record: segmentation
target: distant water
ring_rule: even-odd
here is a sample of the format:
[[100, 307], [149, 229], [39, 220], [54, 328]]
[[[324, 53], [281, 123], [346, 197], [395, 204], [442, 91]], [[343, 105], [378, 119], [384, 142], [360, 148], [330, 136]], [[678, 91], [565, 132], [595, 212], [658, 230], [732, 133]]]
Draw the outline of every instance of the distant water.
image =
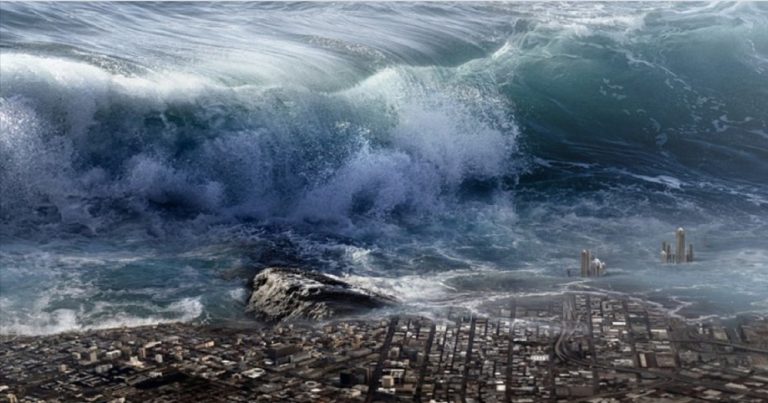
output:
[[[47, 333], [91, 327], [183, 320], [210, 322], [240, 318], [250, 269], [270, 264], [303, 265], [396, 293], [413, 312], [458, 305], [471, 306], [512, 295], [547, 295], [582, 286], [647, 297], [689, 317], [768, 311], [768, 3], [487, 3], [215, 3], [1, 3], [0, 17], [0, 332]], [[661, 266], [658, 256], [661, 240], [671, 241], [676, 226], [685, 226], [699, 262], [682, 266]], [[576, 271], [581, 248], [592, 248], [608, 264], [609, 276], [591, 281], [566, 277], [566, 269]]]

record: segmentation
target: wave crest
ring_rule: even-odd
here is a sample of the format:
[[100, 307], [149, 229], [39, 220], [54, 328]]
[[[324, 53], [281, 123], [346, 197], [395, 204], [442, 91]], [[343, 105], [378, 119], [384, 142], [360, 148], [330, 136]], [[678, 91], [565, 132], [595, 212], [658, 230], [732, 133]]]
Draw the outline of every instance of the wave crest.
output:
[[155, 72], [141, 77], [119, 75], [84, 63], [25, 55], [6, 55], [1, 63], [4, 93], [0, 111], [5, 122], [2, 153], [16, 170], [4, 176], [3, 187], [24, 189], [3, 202], [14, 208], [52, 206], [54, 221], [66, 211], [78, 211], [69, 218], [93, 230], [121, 221], [123, 213], [189, 217], [205, 214], [221, 217], [229, 216], [353, 223], [358, 217], [383, 218], [400, 211], [428, 212], [450, 203], [461, 184], [468, 180], [496, 180], [510, 173], [518, 133], [503, 99], [493, 92], [479, 93], [477, 89], [461, 84], [456, 69], [432, 68], [388, 68], [350, 89], [333, 93], [312, 91], [306, 88], [247, 85], [232, 86], [202, 77]]

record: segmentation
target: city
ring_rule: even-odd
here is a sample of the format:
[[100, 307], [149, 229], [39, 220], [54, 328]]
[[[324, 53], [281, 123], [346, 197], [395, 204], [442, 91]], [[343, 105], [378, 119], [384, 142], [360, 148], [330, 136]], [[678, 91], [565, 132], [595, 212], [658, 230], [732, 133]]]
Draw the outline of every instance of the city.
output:
[[561, 297], [515, 299], [485, 315], [454, 309], [437, 318], [406, 316], [339, 320], [322, 324], [284, 324], [257, 329], [219, 328], [178, 323], [37, 337], [4, 336], [0, 348], [0, 399], [6, 402], [74, 401], [95, 402], [254, 401], [326, 402], [335, 401], [500, 402], [579, 401], [601, 402], [658, 401], [721, 401], [760, 402], [768, 400], [768, 318], [761, 316], [741, 317], [728, 325], [716, 322], [689, 324], [639, 300], [584, 292], [566, 294]]

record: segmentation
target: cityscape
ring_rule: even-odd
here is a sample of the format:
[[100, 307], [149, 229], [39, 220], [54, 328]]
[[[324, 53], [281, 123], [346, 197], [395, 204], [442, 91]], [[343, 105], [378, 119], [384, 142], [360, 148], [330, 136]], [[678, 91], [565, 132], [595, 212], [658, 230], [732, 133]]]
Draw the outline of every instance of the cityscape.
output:
[[440, 317], [397, 316], [329, 321], [321, 324], [298, 323], [253, 329], [199, 326], [184, 323], [61, 334], [41, 337], [3, 336], [0, 346], [0, 395], [4, 402], [80, 401], [85, 402], [174, 402], [181, 401], [230, 402], [243, 401], [320, 402], [340, 401], [361, 402], [386, 401], [446, 402], [539, 402], [564, 401], [615, 402], [679, 402], [702, 401], [762, 402], [768, 400], [768, 317], [746, 316], [727, 324], [718, 322], [690, 324], [638, 299], [586, 293], [569, 293], [559, 298], [514, 299], [483, 316], [464, 310], [450, 310]]

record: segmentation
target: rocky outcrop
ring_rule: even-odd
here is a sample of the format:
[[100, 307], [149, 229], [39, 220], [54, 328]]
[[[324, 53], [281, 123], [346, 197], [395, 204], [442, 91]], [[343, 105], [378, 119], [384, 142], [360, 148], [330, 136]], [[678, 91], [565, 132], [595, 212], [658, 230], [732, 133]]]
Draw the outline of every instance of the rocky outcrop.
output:
[[327, 275], [291, 268], [267, 268], [258, 273], [253, 280], [253, 289], [245, 310], [254, 314], [260, 319], [273, 322], [289, 319], [307, 319], [318, 320], [338, 316], [358, 313], [371, 309], [389, 306], [398, 302], [394, 298], [361, 288]]

